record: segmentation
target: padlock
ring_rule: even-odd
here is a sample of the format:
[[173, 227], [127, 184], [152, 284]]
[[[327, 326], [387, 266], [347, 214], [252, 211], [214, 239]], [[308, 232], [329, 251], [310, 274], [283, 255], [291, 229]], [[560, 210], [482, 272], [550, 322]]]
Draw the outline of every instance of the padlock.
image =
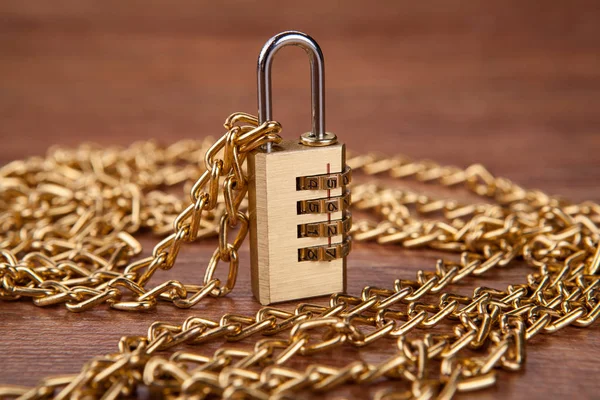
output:
[[299, 46], [305, 50], [310, 60], [312, 103], [312, 131], [301, 135], [299, 140], [284, 140], [278, 145], [268, 144], [263, 148], [254, 151], [248, 156], [250, 233], [251, 247], [251, 270], [252, 288], [254, 295], [262, 305], [346, 291], [346, 259], [351, 247], [349, 232], [351, 225], [351, 216], [349, 212], [350, 196], [347, 186], [351, 178], [351, 172], [345, 162], [345, 146], [337, 140], [336, 136], [325, 131], [324, 91], [324, 59], [319, 45], [309, 36], [300, 32], [290, 31], [276, 35], [265, 44], [258, 58], [258, 100], [259, 122], [272, 121], [271, 81], [271, 69], [273, 57], [280, 48], [290, 45]]

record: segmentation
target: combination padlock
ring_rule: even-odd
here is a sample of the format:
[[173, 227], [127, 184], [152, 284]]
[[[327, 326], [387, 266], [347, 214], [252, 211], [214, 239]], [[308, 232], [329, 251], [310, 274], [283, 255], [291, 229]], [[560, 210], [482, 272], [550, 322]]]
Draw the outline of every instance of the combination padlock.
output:
[[279, 145], [266, 144], [264, 148], [253, 151], [248, 158], [252, 289], [255, 296], [263, 305], [345, 291], [346, 281], [346, 258], [352, 245], [348, 234], [351, 226], [351, 216], [349, 212], [350, 196], [347, 186], [351, 178], [351, 172], [345, 162], [345, 146], [337, 140], [336, 136], [325, 131], [324, 93], [324, 59], [319, 45], [309, 36], [299, 32], [283, 32], [270, 39], [263, 48], [258, 59], [258, 110], [260, 123], [272, 120], [271, 81], [271, 68], [274, 55], [282, 47], [293, 45], [303, 48], [309, 56], [310, 62], [312, 101], [312, 130], [295, 141], [285, 140]]

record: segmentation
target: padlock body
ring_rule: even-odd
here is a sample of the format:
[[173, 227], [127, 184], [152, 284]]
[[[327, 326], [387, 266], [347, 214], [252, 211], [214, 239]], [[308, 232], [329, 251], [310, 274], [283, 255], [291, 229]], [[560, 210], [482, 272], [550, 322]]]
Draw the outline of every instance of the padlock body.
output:
[[284, 141], [268, 153], [256, 149], [248, 158], [252, 291], [262, 305], [346, 291], [346, 257], [350, 246], [348, 232], [350, 226], [348, 181], [349, 177], [345, 163], [345, 146], [341, 144], [318, 147], [306, 146], [293, 141]]

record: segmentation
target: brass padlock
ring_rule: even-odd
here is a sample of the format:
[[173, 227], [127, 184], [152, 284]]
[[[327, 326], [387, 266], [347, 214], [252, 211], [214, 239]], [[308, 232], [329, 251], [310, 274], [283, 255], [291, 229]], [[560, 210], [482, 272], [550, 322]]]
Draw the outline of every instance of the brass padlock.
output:
[[346, 290], [346, 258], [350, 250], [351, 244], [348, 234], [351, 226], [351, 216], [349, 212], [350, 196], [347, 186], [351, 178], [351, 172], [345, 162], [345, 146], [337, 141], [336, 135], [325, 132], [324, 92], [324, 60], [320, 47], [312, 38], [300, 32], [283, 32], [270, 39], [263, 48], [258, 58], [258, 107], [260, 123], [272, 120], [271, 83], [271, 66], [274, 55], [281, 48], [293, 44], [304, 49], [310, 58], [312, 101], [312, 131], [304, 134], [296, 141], [284, 140], [279, 146], [268, 143], [265, 147], [252, 152], [248, 158], [252, 289], [256, 298], [264, 305], [279, 302], [328, 294]]

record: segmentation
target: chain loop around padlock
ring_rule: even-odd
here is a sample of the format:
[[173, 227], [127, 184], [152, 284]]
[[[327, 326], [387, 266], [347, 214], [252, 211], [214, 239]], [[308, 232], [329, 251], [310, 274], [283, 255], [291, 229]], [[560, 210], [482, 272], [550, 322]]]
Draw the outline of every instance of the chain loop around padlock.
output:
[[[191, 203], [182, 209], [172, 221], [173, 232], [156, 245], [150, 257], [120, 267], [124, 268], [124, 274], [114, 273], [109, 270], [92, 272], [79, 270], [75, 264], [56, 264], [56, 260], [45, 256], [41, 261], [53, 270], [60, 271], [61, 265], [67, 265], [83, 277], [72, 282], [78, 286], [72, 289], [64, 284], [57, 286], [47, 285], [48, 280], [37, 276], [34, 269], [22, 267], [15, 253], [2, 249], [0, 255], [8, 266], [1, 269], [2, 286], [0, 292], [2, 298], [25, 296], [35, 297], [37, 305], [64, 303], [70, 311], [80, 312], [105, 303], [116, 309], [133, 311], [146, 310], [155, 307], [158, 299], [172, 301], [179, 307], [190, 307], [208, 294], [212, 296], [223, 296], [232, 290], [235, 283], [239, 261], [237, 252], [248, 232], [248, 217], [239, 210], [247, 190], [247, 179], [243, 167], [247, 152], [267, 142], [279, 142], [280, 124], [268, 121], [258, 126], [257, 119], [246, 114], [234, 114], [225, 121], [230, 128], [226, 134], [211, 146], [205, 155], [206, 168], [190, 190]], [[219, 244], [209, 263], [202, 287], [193, 287], [191, 296], [186, 298], [187, 292], [182, 284], [173, 280], [150, 290], [145, 289], [146, 284], [158, 269], [169, 269], [173, 266], [183, 243], [219, 233]], [[142, 248], [137, 241], [124, 232], [116, 235], [118, 250], [105, 266], [114, 266], [122, 262], [119, 257], [125, 259], [140, 252]], [[224, 287], [213, 276], [220, 261], [230, 263]], [[79, 248], [66, 249], [82, 253], [77, 257], [87, 257], [93, 262], [104, 262], [101, 257]], [[39, 287], [22, 286], [18, 284], [23, 273], [29, 274]], [[230, 244], [227, 237], [229, 228], [238, 227], [237, 235]], [[30, 253], [22, 260], [29, 265], [36, 264]], [[66, 244], [63, 240], [53, 253], [60, 254]], [[95, 224], [84, 229], [104, 229], [96, 219]], [[56, 196], [68, 195], [67, 191], [54, 190]], [[123, 298], [127, 291], [134, 296], [129, 299]], [[82, 220], [82, 228], [93, 220]], [[220, 194], [225, 199], [224, 206], [219, 202]], [[81, 235], [78, 229], [71, 229], [74, 235]], [[215, 230], [215, 217], [221, 221]], [[157, 197], [154, 201], [170, 201]], [[233, 125], [242, 122], [250, 125]], [[179, 152], [173, 152], [182, 156], [186, 154]]]

